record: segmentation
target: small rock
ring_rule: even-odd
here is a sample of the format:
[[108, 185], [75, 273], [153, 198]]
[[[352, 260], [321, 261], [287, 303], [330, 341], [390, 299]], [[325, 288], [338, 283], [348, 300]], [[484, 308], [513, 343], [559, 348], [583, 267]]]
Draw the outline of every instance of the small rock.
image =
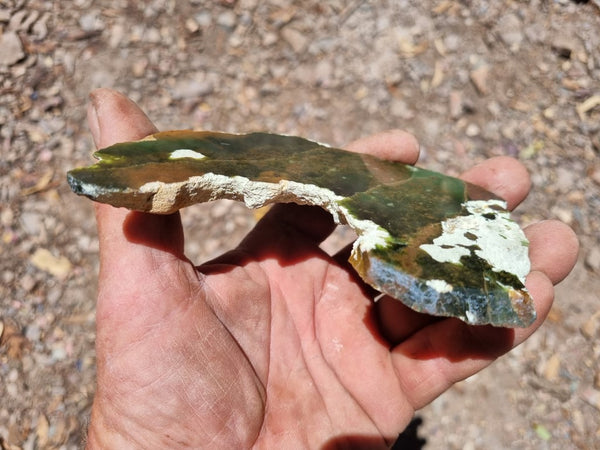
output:
[[332, 65], [329, 59], [323, 59], [316, 64], [314, 75], [314, 81], [317, 86], [326, 86], [330, 85], [333, 71]]
[[479, 135], [480, 134], [480, 130], [479, 126], [473, 123], [470, 123], [467, 127], [465, 131], [465, 134], [469, 137], [475, 137]]
[[68, 356], [67, 351], [63, 343], [61, 342], [57, 342], [52, 345], [51, 352], [51, 357], [53, 361], [62, 361]]
[[81, 28], [84, 32], [92, 32], [102, 30], [104, 29], [104, 24], [97, 11], [93, 11], [81, 16], [79, 20], [79, 24]]
[[588, 174], [591, 180], [595, 183], [599, 185], [600, 185], [600, 164], [596, 165], [590, 169], [589, 168]]
[[48, 437], [50, 426], [48, 420], [44, 414], [40, 414], [37, 425], [36, 430], [36, 434], [38, 442], [37, 442], [39, 446], [44, 447], [48, 444], [49, 440]]
[[586, 266], [592, 270], [596, 271], [600, 271], [600, 249], [597, 245], [588, 252], [585, 260]]
[[6, 391], [10, 398], [11, 397], [16, 398], [18, 395], [18, 388], [16, 384], [14, 383], [6, 383], [5, 388]]
[[415, 113], [410, 108], [406, 102], [398, 98], [394, 98], [391, 102], [390, 109], [390, 113], [394, 116], [405, 120], [409, 120], [415, 117]]
[[8, 23], [11, 17], [11, 11], [8, 9], [0, 9], [0, 22], [3, 23]]
[[148, 60], [145, 58], [141, 58], [141, 59], [134, 61], [131, 68], [132, 73], [134, 77], [138, 78], [142, 77], [145, 73], [148, 65]]
[[40, 20], [36, 21], [32, 28], [32, 33], [36, 41], [41, 41], [47, 37], [48, 33], [47, 21], [50, 17], [49, 13], [45, 13]]
[[481, 65], [481, 66], [475, 69], [470, 72], [470, 78], [472, 82], [479, 94], [483, 95], [487, 95], [489, 91], [488, 82], [487, 84], [489, 72], [489, 66], [485, 65]]
[[209, 11], [202, 11], [195, 15], [194, 19], [199, 26], [203, 28], [207, 28], [211, 25], [212, 21], [212, 19], [211, 15]]
[[178, 80], [172, 91], [172, 96], [174, 100], [188, 99], [192, 99], [205, 96], [211, 94], [214, 90], [214, 86], [210, 81], [191, 78], [193, 79], [188, 79]]
[[518, 51], [524, 38], [523, 30], [523, 26], [520, 19], [514, 14], [510, 13], [502, 17], [498, 22], [496, 29], [502, 41], [509, 47], [512, 52]]
[[462, 93], [454, 90], [450, 92], [449, 99], [449, 111], [451, 118], [456, 119], [461, 116], [463, 112], [463, 108]]
[[25, 57], [23, 46], [21, 40], [15, 32], [10, 31], [0, 34], [0, 66], [10, 66], [15, 64]]
[[26, 18], [27, 12], [24, 8], [20, 10], [15, 12], [10, 18], [9, 22], [8, 29], [14, 31], [26, 31], [22, 26]]
[[262, 42], [263, 46], [270, 46], [274, 44], [278, 41], [278, 37], [276, 33], [270, 32], [268, 32], [264, 34], [262, 38]]
[[293, 28], [289, 27], [282, 28], [281, 34], [284, 40], [291, 46], [294, 51], [299, 54], [304, 53], [308, 45], [308, 39], [304, 34], [297, 30]]
[[194, 18], [190, 17], [185, 22], [185, 27], [189, 33], [194, 33], [198, 32], [200, 27], [198, 23]]
[[580, 328], [582, 334], [589, 339], [596, 339], [600, 331], [600, 309], [590, 317]]
[[29, 274], [25, 274], [21, 279], [20, 281], [20, 285], [23, 290], [28, 293], [32, 291], [36, 284], [36, 282], [34, 278], [30, 275]]
[[210, 214], [214, 219], [218, 219], [223, 217], [230, 212], [232, 205], [230, 201], [226, 200], [215, 201], [212, 205], [211, 203]]
[[458, 50], [461, 46], [462, 40], [461, 36], [454, 34], [450, 34], [444, 37], [443, 44], [447, 52], [454, 52]]
[[30, 258], [30, 262], [39, 269], [49, 273], [59, 279], [64, 279], [69, 273], [72, 266], [69, 260], [63, 256], [55, 257], [49, 250], [42, 248], [38, 248]]
[[544, 365], [543, 374], [546, 380], [553, 382], [558, 380], [559, 376], [560, 369], [561, 363], [560, 358], [558, 354], [553, 354]]
[[235, 27], [237, 22], [237, 16], [233, 11], [229, 10], [221, 13], [217, 18], [217, 24], [220, 26], [225, 28], [232, 31]]
[[574, 186], [576, 182], [577, 176], [574, 171], [563, 167], [559, 167], [556, 171], [555, 187], [558, 191], [562, 193], [566, 193], [572, 191]]
[[582, 46], [580, 42], [577, 37], [573, 33], [569, 33], [565, 30], [563, 30], [553, 37], [550, 45], [553, 52], [557, 54], [560, 58], [568, 59], [582, 51]]
[[43, 227], [43, 217], [36, 212], [23, 212], [20, 217], [21, 226], [26, 233], [31, 236], [35, 236], [39, 235], [42, 231]]
[[164, 38], [161, 34], [160, 30], [154, 27], [151, 27], [146, 30], [144, 34], [144, 40], [146, 43], [157, 44], [163, 42]]
[[580, 395], [583, 400], [590, 405], [599, 410], [600, 410], [600, 391], [592, 388], [593, 387], [589, 387], [582, 390]]
[[111, 27], [110, 34], [108, 41], [110, 47], [115, 48], [119, 47], [123, 42], [125, 35], [125, 29], [124, 25], [120, 23], [117, 23]]
[[29, 347], [29, 343], [19, 327], [13, 320], [3, 320], [3, 331], [0, 337], [0, 346], [5, 346], [5, 352], [9, 359], [21, 360], [23, 354]]
[[555, 216], [561, 221], [569, 225], [573, 223], [573, 212], [569, 209], [564, 208], [557, 206], [551, 208], [551, 213]]
[[29, 341], [34, 342], [39, 341], [41, 335], [41, 331], [39, 326], [35, 324], [32, 324], [27, 326], [25, 332], [25, 336]]

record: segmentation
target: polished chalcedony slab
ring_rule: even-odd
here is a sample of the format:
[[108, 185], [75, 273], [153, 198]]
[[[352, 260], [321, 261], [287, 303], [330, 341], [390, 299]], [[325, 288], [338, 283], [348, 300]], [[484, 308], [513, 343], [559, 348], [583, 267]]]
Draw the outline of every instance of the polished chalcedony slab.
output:
[[252, 209], [276, 202], [291, 202], [321, 206], [332, 214], [336, 222], [350, 225], [358, 234], [350, 261], [364, 281], [417, 311], [434, 315], [456, 317], [468, 323], [512, 327], [526, 327], [536, 318], [533, 302], [523, 284], [529, 271], [528, 242], [520, 227], [510, 218], [505, 202], [485, 190], [453, 177], [403, 164], [333, 148], [298, 137], [261, 133], [242, 135], [209, 132], [171, 131], [152, 135], [141, 141], [117, 144], [94, 153], [99, 162], [89, 167], [74, 169], [68, 173], [68, 182], [75, 193], [115, 206], [155, 213], [168, 214], [191, 204], [225, 198], [243, 201]]

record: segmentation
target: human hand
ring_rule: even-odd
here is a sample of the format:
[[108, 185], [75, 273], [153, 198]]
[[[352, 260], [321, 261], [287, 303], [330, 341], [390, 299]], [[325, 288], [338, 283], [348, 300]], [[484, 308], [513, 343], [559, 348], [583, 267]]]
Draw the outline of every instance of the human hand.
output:
[[[336, 448], [368, 441], [370, 448], [387, 447], [412, 419], [414, 411], [430, 402], [456, 382], [475, 373], [527, 338], [543, 321], [553, 301], [553, 285], [566, 276], [575, 263], [578, 243], [572, 231], [560, 222], [548, 221], [526, 227], [532, 268], [526, 284], [536, 302], [538, 319], [529, 329], [508, 329], [468, 325], [456, 319], [441, 319], [414, 312], [396, 300], [385, 298], [374, 304], [374, 292], [360, 280], [346, 262], [347, 250], [330, 257], [318, 246], [335, 228], [329, 215], [317, 207], [276, 204], [237, 248], [197, 268], [184, 255], [184, 236], [179, 214], [161, 216], [134, 212], [96, 204], [101, 264], [97, 310], [97, 387], [88, 434], [88, 447], [129, 448], [250, 448]], [[111, 90], [94, 91], [88, 119], [98, 148], [122, 141], [139, 139], [157, 130], [136, 104]], [[523, 200], [529, 189], [529, 179], [521, 163], [509, 158], [493, 158], [467, 171], [462, 177], [505, 198], [512, 209]], [[413, 164], [418, 159], [418, 145], [412, 136], [401, 132], [388, 132], [355, 142], [348, 149]]]

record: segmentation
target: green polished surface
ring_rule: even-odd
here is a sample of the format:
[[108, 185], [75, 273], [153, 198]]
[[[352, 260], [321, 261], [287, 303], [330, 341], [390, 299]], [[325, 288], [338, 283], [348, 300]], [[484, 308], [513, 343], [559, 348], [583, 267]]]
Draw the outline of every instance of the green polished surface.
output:
[[[68, 180], [73, 191], [97, 201], [144, 211], [168, 213], [190, 204], [220, 198], [231, 198], [244, 201], [254, 208], [274, 201], [291, 201], [316, 204], [330, 211], [338, 221], [353, 226], [359, 235], [350, 260], [362, 278], [378, 290], [400, 300], [415, 310], [436, 315], [457, 317], [470, 323], [512, 327], [529, 325], [535, 318], [533, 303], [522, 282], [529, 268], [526, 237], [503, 208], [503, 203], [492, 194], [457, 179], [434, 172], [325, 146], [302, 138], [262, 133], [240, 135], [206, 132], [175, 131], [156, 134], [142, 141], [117, 144], [94, 153], [99, 160], [94, 166], [75, 169], [68, 173]], [[172, 187], [174, 193], [159, 199], [163, 186]], [[506, 261], [516, 260], [520, 270], [513, 274]], [[260, 194], [266, 185], [272, 187], [273, 194]], [[259, 198], [251, 201], [254, 189]]]

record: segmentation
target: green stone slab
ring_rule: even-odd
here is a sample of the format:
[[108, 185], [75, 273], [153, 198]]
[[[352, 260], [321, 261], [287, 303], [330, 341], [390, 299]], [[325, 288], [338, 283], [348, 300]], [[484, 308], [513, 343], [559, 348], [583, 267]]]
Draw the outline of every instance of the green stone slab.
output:
[[483, 189], [453, 177], [403, 164], [333, 148], [298, 137], [261, 133], [241, 135], [210, 132], [170, 131], [152, 135], [141, 141], [116, 144], [95, 153], [97, 164], [68, 172], [68, 182], [74, 192], [114, 206], [166, 215], [191, 204], [224, 198], [242, 201], [249, 207], [256, 208], [275, 202], [291, 202], [321, 206], [332, 214], [337, 223], [350, 225], [357, 233], [350, 261], [365, 282], [417, 311], [439, 316], [456, 317], [470, 324], [487, 324], [506, 327], [527, 327], [536, 317], [532, 299], [523, 284], [529, 271], [528, 242], [520, 227], [511, 219], [504, 201]]

